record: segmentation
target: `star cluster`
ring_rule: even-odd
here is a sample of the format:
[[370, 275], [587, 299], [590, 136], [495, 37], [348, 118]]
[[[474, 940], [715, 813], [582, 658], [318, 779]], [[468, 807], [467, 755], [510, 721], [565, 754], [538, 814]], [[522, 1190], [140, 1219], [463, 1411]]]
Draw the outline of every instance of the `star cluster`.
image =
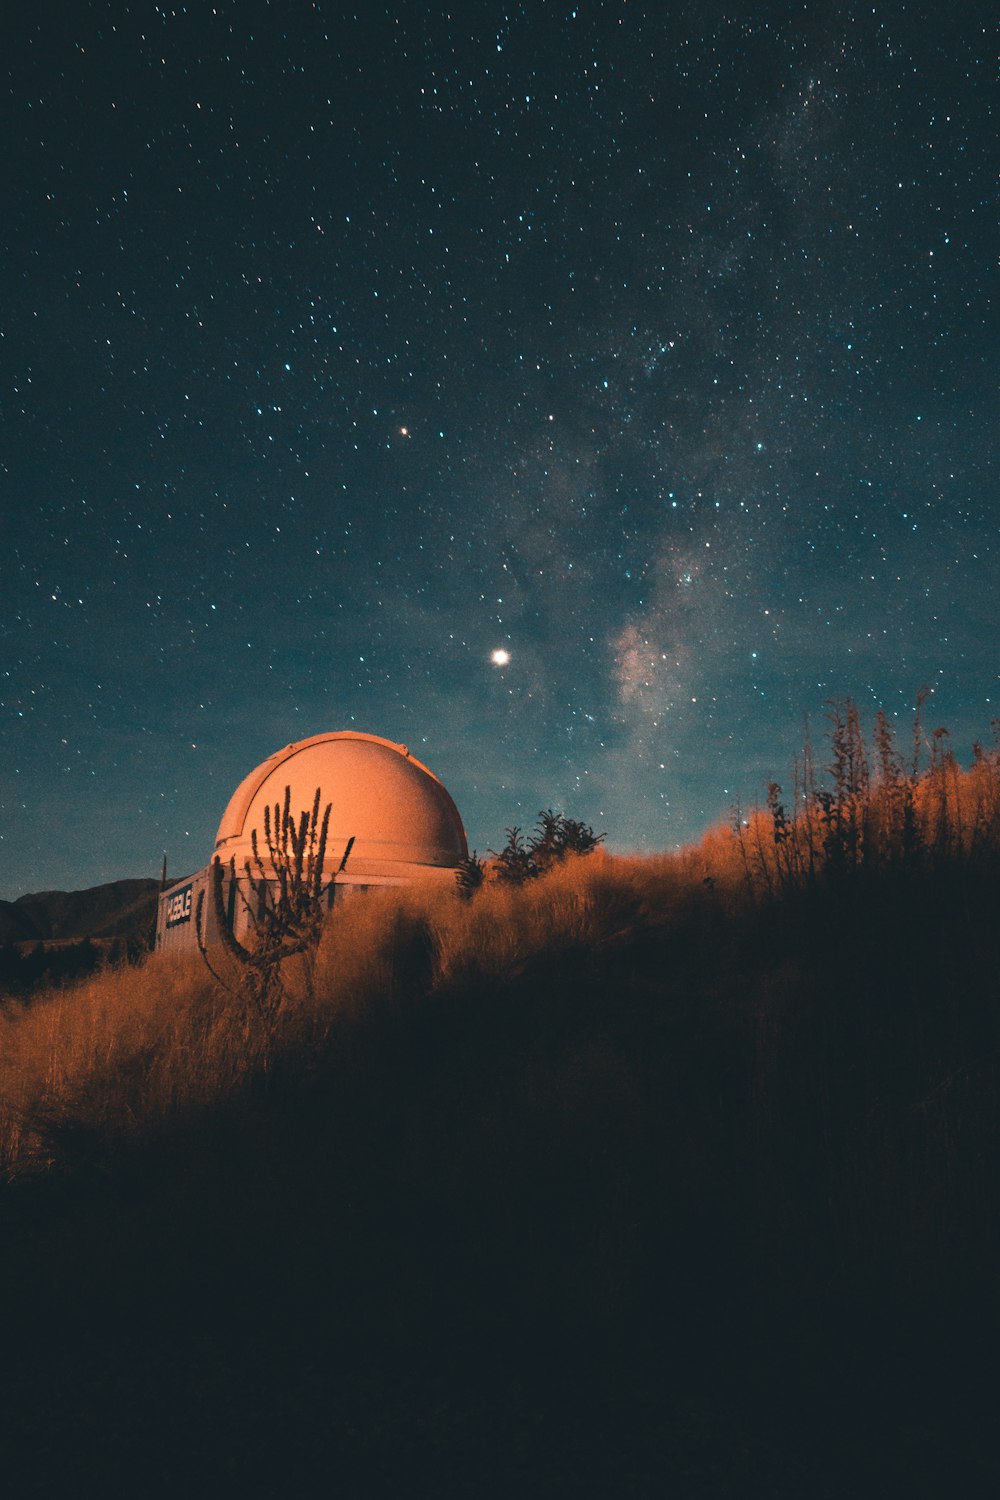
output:
[[986, 31], [970, 16], [936, 29], [896, 8], [666, 7], [628, 1], [351, 7], [300, 0], [220, 0], [213, 6], [89, 1], [67, 12], [19, 10], [2, 58], [5, 306], [0, 324], [0, 470], [4, 542], [0, 732], [2, 895], [153, 871], [165, 846], [174, 871], [203, 863], [231, 788], [276, 746], [323, 730], [356, 727], [410, 744], [449, 785], [480, 851], [551, 804], [608, 831], [611, 847], [667, 848], [695, 836], [784, 770], [810, 717], [837, 693], [904, 717], [923, 682], [961, 754], [996, 714], [997, 496], [993, 463], [995, 206], [990, 194], [995, 84]]

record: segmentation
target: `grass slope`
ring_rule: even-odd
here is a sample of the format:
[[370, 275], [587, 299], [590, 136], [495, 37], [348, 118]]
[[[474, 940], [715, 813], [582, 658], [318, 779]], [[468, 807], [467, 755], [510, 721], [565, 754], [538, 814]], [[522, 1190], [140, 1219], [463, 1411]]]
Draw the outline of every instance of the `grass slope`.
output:
[[0, 1023], [4, 1235], [6, 1464], [25, 1493], [266, 1494], [326, 1487], [345, 1494], [967, 1495], [994, 1492], [1000, 1473], [991, 1435], [996, 1383], [983, 1356], [998, 1333], [998, 861], [989, 840], [937, 839], [931, 826], [896, 860], [876, 841], [847, 867], [836, 851], [810, 878], [782, 866], [785, 848], [750, 825], [673, 859], [578, 858], [525, 887], [486, 886], [475, 899], [374, 896], [338, 907], [312, 968], [289, 976], [289, 1000], [266, 1047], [252, 1019], [199, 968], [154, 957], [5, 1012]]

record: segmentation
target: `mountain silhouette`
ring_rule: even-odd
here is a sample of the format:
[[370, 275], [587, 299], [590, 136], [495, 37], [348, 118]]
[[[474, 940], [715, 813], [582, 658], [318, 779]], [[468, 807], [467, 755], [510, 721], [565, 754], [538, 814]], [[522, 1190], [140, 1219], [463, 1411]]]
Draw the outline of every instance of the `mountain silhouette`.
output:
[[40, 942], [68, 942], [99, 938], [122, 938], [130, 942], [149, 940], [155, 919], [159, 882], [151, 877], [115, 881], [79, 891], [54, 891], [26, 894], [13, 901], [0, 901], [0, 945]]

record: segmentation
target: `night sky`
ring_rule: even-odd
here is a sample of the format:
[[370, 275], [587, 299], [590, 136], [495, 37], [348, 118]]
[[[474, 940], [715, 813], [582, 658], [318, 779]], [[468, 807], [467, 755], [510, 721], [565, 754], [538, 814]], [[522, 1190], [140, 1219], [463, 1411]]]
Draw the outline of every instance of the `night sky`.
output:
[[357, 4], [234, 0], [177, 5], [82, 3], [7, 7], [1, 53], [0, 461], [3, 567], [0, 589], [0, 897], [158, 872], [163, 849], [176, 876], [205, 864], [230, 791], [283, 743], [350, 727], [404, 742], [446, 782], [481, 853], [550, 804], [607, 832], [610, 848], [672, 849], [765, 793], [837, 694], [897, 715], [907, 735], [916, 689], [929, 684], [928, 727], [947, 724], [960, 761], [997, 714], [996, 324], [995, 41], [970, 7], [675, 4], [610, 0]]

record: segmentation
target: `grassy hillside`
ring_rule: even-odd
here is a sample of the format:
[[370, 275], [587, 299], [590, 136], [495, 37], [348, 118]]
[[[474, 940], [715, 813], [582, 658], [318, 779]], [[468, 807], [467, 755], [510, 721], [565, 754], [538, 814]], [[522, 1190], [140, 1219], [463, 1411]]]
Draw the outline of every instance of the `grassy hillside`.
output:
[[996, 1386], [981, 1360], [998, 1327], [1000, 852], [997, 758], [982, 754], [968, 773], [944, 761], [922, 777], [838, 791], [838, 801], [757, 813], [677, 857], [572, 859], [525, 886], [486, 885], [475, 897], [370, 896], [337, 907], [314, 961], [287, 975], [287, 1000], [270, 1034], [200, 966], [154, 957], [5, 1012], [0, 1020], [0, 1144], [5, 1168], [3, 1273], [11, 1460], [39, 1492], [148, 1493], [299, 1493], [320, 1483], [348, 1494], [992, 1494], [999, 1474], [991, 1438]]

